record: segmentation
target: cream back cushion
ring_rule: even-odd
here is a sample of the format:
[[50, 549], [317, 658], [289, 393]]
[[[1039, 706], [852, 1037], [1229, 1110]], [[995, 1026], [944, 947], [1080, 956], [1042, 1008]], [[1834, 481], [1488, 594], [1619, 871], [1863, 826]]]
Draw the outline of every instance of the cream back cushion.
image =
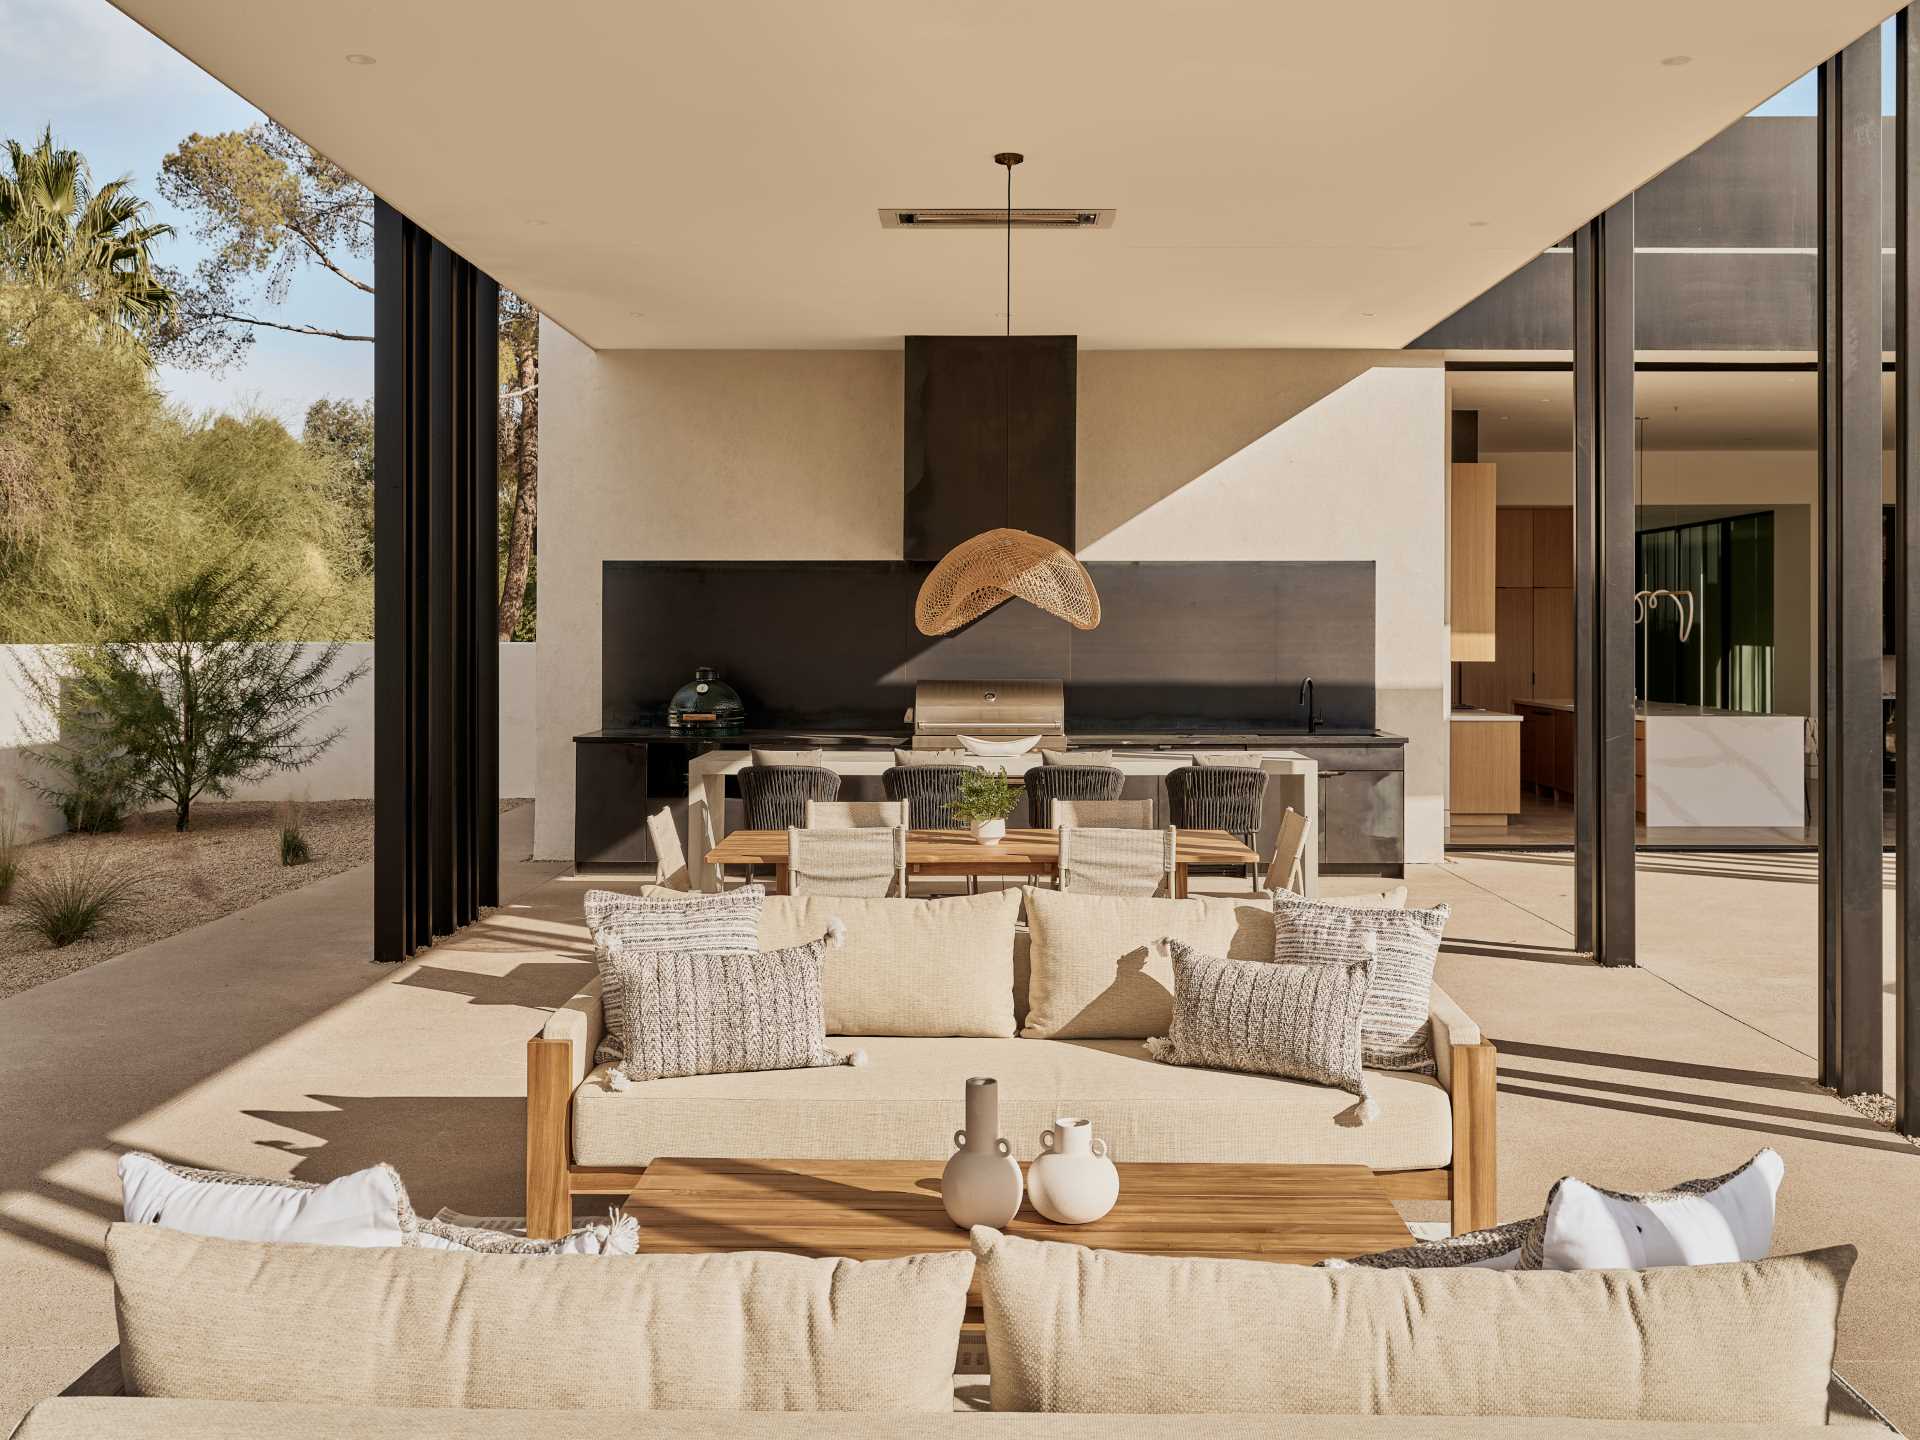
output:
[[1243, 960], [1272, 960], [1273, 917], [1271, 897], [1191, 897], [1183, 899], [1086, 895], [1030, 887], [1024, 890], [1027, 922], [1031, 932], [1028, 1010], [1021, 1035], [1034, 1038], [1144, 1038], [1167, 1035], [1172, 1021], [1174, 984], [1170, 957], [1153, 943], [1163, 938], [1175, 939], [1207, 954]]
[[1472, 1269], [1381, 1270], [1131, 1255], [1007, 1237], [983, 1227], [972, 1232], [980, 1266], [994, 1410], [1180, 1414], [1212, 1413], [1521, 1416], [1796, 1425], [1824, 1424], [1840, 1300], [1856, 1252], [1849, 1246], [1747, 1263], [1644, 1271], [1525, 1272]]
[[974, 1259], [964, 1251], [869, 1263], [768, 1254], [646, 1255], [617, 1260], [260, 1244], [197, 1237], [121, 1223], [107, 1233], [107, 1254], [115, 1285], [123, 1370], [130, 1395], [462, 1408], [951, 1411], [951, 1372]]
[[760, 919], [760, 943], [766, 950], [799, 943], [827, 932], [836, 916], [844, 927], [843, 944], [826, 949], [822, 979], [827, 1033], [834, 1035], [1009, 1038], [1015, 1035], [1014, 988], [1014, 943], [1021, 898], [1017, 889], [978, 895], [933, 899], [773, 896], [766, 901]]

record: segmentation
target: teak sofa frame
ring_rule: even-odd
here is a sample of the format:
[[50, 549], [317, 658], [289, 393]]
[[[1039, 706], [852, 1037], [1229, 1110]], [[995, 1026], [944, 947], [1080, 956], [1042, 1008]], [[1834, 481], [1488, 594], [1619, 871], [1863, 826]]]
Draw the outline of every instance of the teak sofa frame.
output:
[[[644, 1167], [625, 1169], [587, 1167], [573, 1163], [571, 1109], [576, 1073], [573, 1041], [536, 1035], [529, 1041], [526, 1164], [527, 1234], [533, 1238], [557, 1238], [570, 1230], [574, 1196], [628, 1196], [643, 1178]], [[1380, 1182], [1394, 1200], [1451, 1200], [1451, 1227], [1456, 1234], [1491, 1226], [1497, 1221], [1496, 1050], [1490, 1042], [1450, 1045], [1448, 1084], [1452, 1114], [1452, 1161], [1445, 1168], [1379, 1173]]]

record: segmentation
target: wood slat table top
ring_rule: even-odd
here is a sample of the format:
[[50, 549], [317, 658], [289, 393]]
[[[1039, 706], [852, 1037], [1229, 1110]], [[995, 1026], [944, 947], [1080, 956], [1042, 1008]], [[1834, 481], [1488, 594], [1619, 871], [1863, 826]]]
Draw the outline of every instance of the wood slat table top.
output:
[[[960, 830], [909, 830], [907, 855], [909, 868], [936, 866], [953, 873], [966, 873], [969, 869], [1029, 873], [1057, 868], [1059, 842], [1057, 829], [1009, 829], [1001, 842], [989, 846]], [[705, 857], [710, 864], [731, 866], [785, 864], [788, 858], [788, 833], [784, 830], [736, 830], [724, 835]], [[1260, 862], [1257, 853], [1228, 831], [1182, 828], [1176, 835], [1175, 864], [1241, 866]]]
[[[666, 1158], [654, 1161], [624, 1207], [640, 1222], [640, 1253], [769, 1251], [870, 1260], [967, 1247], [968, 1237], [949, 1220], [940, 1201], [941, 1161], [688, 1159]], [[1138, 1253], [1249, 1259], [1304, 1264], [1406, 1245], [1413, 1237], [1372, 1171], [1360, 1166], [1120, 1163], [1120, 1199], [1108, 1217], [1087, 1226], [1065, 1226], [1046, 1221], [1026, 1202], [1007, 1231], [1015, 1235]]]

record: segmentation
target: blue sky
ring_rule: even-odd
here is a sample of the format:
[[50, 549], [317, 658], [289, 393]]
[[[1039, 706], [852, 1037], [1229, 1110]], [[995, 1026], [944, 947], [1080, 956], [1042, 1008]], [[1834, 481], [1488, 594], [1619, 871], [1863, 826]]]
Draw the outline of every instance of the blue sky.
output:
[[[161, 261], [187, 269], [204, 253], [187, 220], [159, 199], [157, 180], [162, 157], [187, 135], [243, 128], [264, 118], [253, 107], [112, 8], [105, 0], [0, 0], [0, 55], [6, 56], [6, 83], [0, 86], [0, 136], [30, 141], [50, 122], [57, 142], [83, 152], [98, 183], [129, 174], [136, 188], [181, 234], [158, 248]], [[220, 374], [163, 369], [160, 380], [173, 399], [193, 408], [236, 410], [256, 405], [281, 417], [296, 433], [307, 406], [318, 397], [368, 398], [372, 391], [372, 345], [262, 332], [246, 361]], [[327, 325], [357, 333], [372, 333], [372, 299], [322, 272], [309, 271], [296, 281], [282, 318]], [[359, 271], [370, 278], [370, 260]]]

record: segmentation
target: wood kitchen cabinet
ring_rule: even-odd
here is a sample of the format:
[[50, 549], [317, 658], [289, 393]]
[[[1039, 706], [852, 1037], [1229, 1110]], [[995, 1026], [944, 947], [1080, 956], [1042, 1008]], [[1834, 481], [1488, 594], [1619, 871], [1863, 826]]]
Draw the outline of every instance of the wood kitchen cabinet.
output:
[[1494, 654], [1490, 660], [1460, 666], [1459, 699], [1465, 705], [1511, 712], [1522, 699], [1571, 699], [1573, 658], [1572, 535], [1571, 511], [1568, 507], [1500, 507], [1495, 518]]
[[1521, 741], [1524, 721], [1512, 718], [1482, 715], [1454, 716], [1450, 728], [1449, 824], [1460, 826], [1504, 827], [1520, 807], [1521, 781]]
[[1491, 662], [1497, 658], [1495, 601], [1496, 581], [1496, 466], [1482, 463], [1456, 463], [1451, 466], [1452, 483], [1449, 520], [1450, 655], [1455, 662]]

